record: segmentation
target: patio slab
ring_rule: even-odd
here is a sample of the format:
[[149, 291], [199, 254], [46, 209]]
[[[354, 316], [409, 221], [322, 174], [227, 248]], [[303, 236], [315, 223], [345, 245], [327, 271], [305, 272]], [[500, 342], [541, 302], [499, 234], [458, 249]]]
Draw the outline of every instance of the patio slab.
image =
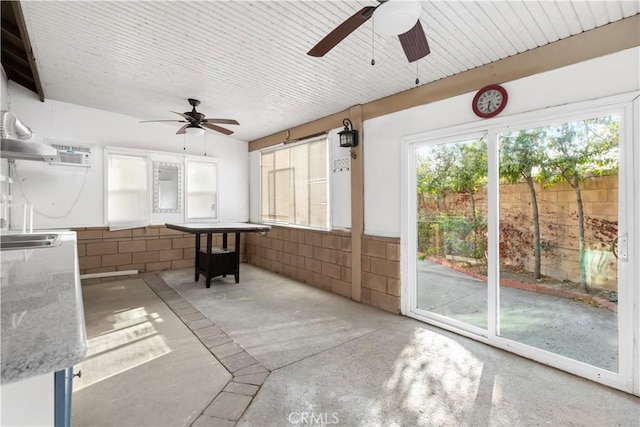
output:
[[282, 367], [403, 320], [403, 318], [306, 285], [296, 281], [243, 264], [241, 282], [236, 284], [232, 278], [212, 280], [211, 289], [193, 281], [193, 269], [174, 270], [160, 272], [157, 274], [202, 312], [231, 338], [263, 365], [270, 370]]
[[481, 426], [583, 425], [600, 426], [623, 425], [633, 426], [639, 424], [638, 398], [596, 384], [463, 337], [437, 329], [413, 320], [406, 320], [333, 348], [271, 373], [238, 425], [243, 426], [302, 425], [301, 418], [329, 421], [323, 424], [351, 425], [385, 426], [389, 425], [410, 426]]

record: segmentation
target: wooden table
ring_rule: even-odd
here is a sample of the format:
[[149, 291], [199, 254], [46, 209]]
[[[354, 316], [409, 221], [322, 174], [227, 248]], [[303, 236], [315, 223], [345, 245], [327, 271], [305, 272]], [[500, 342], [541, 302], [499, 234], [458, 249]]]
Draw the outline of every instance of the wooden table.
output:
[[[195, 281], [198, 281], [200, 273], [206, 277], [206, 287], [210, 288], [212, 278], [220, 275], [224, 277], [228, 274], [233, 274], [235, 277], [235, 283], [239, 283], [240, 245], [240, 234], [244, 232], [265, 233], [269, 231], [271, 227], [262, 225], [246, 223], [210, 223], [168, 224], [167, 222], [166, 227], [172, 229], [192, 234], [195, 234]], [[213, 234], [223, 234], [222, 248], [212, 248]], [[235, 233], [235, 250], [229, 250], [227, 246], [229, 233]], [[203, 251], [201, 248], [201, 235], [206, 234], [206, 247]]]

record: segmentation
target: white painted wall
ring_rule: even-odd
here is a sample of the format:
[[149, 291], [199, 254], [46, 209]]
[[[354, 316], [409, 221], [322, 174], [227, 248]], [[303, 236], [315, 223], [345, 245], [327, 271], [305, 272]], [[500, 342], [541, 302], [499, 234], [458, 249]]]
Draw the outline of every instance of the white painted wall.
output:
[[[0, 80], [0, 110], [8, 110], [8, 81], [4, 70], [0, 67], [1, 71]], [[8, 165], [6, 160], [0, 158], [0, 176], [8, 176]], [[8, 193], [7, 183], [0, 181], [0, 194], [4, 195]], [[2, 213], [0, 213], [0, 218], [2, 217]], [[0, 222], [2, 222], [1, 218]]]
[[0, 79], [0, 110], [8, 110], [8, 81], [5, 73], [2, 68]]
[[[93, 165], [90, 169], [68, 166], [54, 166], [42, 162], [16, 161], [16, 169], [21, 179], [14, 186], [14, 201], [21, 204], [27, 200], [33, 203], [37, 212], [34, 216], [34, 228], [58, 228], [105, 225], [104, 210], [104, 185], [103, 146], [130, 148], [203, 156], [205, 149], [205, 137], [185, 137], [175, 134], [179, 124], [150, 123], [142, 124], [138, 122], [143, 119], [52, 100], [40, 102], [34, 94], [9, 81], [8, 90], [11, 110], [34, 132], [34, 141], [41, 142], [45, 139], [64, 141], [92, 147]], [[249, 217], [248, 142], [206, 132], [206, 156], [219, 158], [219, 219], [223, 221], [246, 221]], [[165, 222], [155, 215], [155, 221]], [[167, 118], [171, 118], [171, 113], [167, 110]]]
[[[330, 156], [331, 204], [332, 229], [351, 229], [351, 158], [349, 149], [340, 147], [338, 132], [343, 130], [343, 128], [339, 128], [329, 131]], [[343, 165], [348, 163], [349, 171], [344, 171], [334, 170], [334, 164], [337, 160]]]
[[[329, 142], [329, 157], [330, 161], [329, 168], [330, 191], [331, 223], [333, 229], [347, 229], [351, 227], [351, 189], [350, 185], [351, 175], [350, 171], [334, 172], [333, 168], [333, 164], [335, 160], [347, 158], [350, 159], [349, 149], [339, 147], [338, 132], [344, 128], [332, 129], [328, 134]], [[250, 219], [253, 222], [261, 222], [261, 184], [260, 165], [261, 151], [254, 151], [249, 153]]]
[[[471, 108], [471, 103], [475, 93], [469, 93], [430, 104], [416, 107], [364, 122], [364, 158], [365, 234], [399, 237], [401, 226], [401, 175], [400, 164], [401, 138], [415, 134], [449, 127], [455, 133], [455, 127], [483, 120], [474, 115]], [[499, 117], [503, 117], [581, 101], [585, 101], [640, 90], [640, 47], [620, 52], [503, 84], [509, 95], [508, 105]], [[639, 145], [640, 141], [634, 141], [635, 145]]]

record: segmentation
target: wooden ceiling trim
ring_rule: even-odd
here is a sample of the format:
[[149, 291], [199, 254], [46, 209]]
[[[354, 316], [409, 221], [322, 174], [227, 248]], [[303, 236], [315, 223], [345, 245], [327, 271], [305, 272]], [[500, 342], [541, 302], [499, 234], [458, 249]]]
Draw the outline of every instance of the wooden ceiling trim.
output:
[[[502, 83], [537, 74], [627, 49], [640, 46], [640, 35], [637, 30], [640, 26], [640, 15], [635, 15], [556, 42], [479, 67], [381, 99], [363, 105], [363, 121], [417, 106], [431, 103], [474, 91], [488, 84]], [[343, 118], [348, 117], [349, 109], [341, 112], [289, 129], [291, 140], [296, 135], [307, 135], [341, 127]], [[285, 142], [287, 129], [280, 132], [249, 142], [249, 152]]]
[[10, 45], [6, 43], [3, 43], [1, 49], [3, 55], [9, 55], [14, 61], [19, 63], [24, 66], [29, 67], [30, 65], [28, 61], [24, 52], [14, 46]]
[[[8, 78], [36, 93], [41, 101], [44, 101], [44, 91], [40, 79], [21, 7], [20, 1], [2, 1], [2, 28], [1, 32], [2, 36], [2, 65], [5, 69]], [[12, 50], [8, 44], [14, 45], [16, 47]], [[25, 62], [29, 65], [24, 69]], [[20, 56], [19, 61], [14, 57]]]
[[2, 20], [2, 27], [1, 29], [2, 35], [6, 37], [10, 40], [16, 45], [21, 45], [24, 43], [20, 37], [18, 29], [10, 23], [5, 20]]
[[[309, 122], [291, 129], [283, 131], [249, 142], [249, 151], [253, 151], [258, 150], [282, 143], [288, 140], [290, 141], [303, 139], [311, 135], [315, 135], [342, 126], [343, 119], [349, 117], [349, 109], [317, 120]], [[287, 139], [287, 131], [289, 133]]]
[[[14, 73], [13, 75], [12, 73], [10, 80], [27, 89], [35, 93], [36, 93], [36, 90], [34, 82], [30, 79], [26, 79], [20, 74], [18, 74]], [[9, 75], [9, 72], [6, 72], [7, 76]]]
[[559, 68], [630, 48], [640, 46], [640, 34], [637, 30], [640, 26], [640, 15], [636, 15], [553, 43], [489, 64], [391, 96], [374, 101], [364, 105], [364, 120], [370, 119], [421, 105], [427, 104], [477, 90], [483, 86], [511, 81]]

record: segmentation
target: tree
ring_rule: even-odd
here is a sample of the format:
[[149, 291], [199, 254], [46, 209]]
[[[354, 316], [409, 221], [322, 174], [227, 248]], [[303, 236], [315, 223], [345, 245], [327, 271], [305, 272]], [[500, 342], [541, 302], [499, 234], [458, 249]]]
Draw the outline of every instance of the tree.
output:
[[454, 149], [454, 162], [455, 168], [450, 177], [450, 184], [452, 191], [456, 192], [467, 193], [470, 198], [471, 217], [474, 224], [477, 220], [475, 195], [479, 189], [485, 185], [487, 181], [488, 166], [487, 159], [487, 142], [483, 139], [478, 141], [469, 143], [457, 144]]
[[526, 183], [529, 190], [531, 199], [534, 234], [534, 279], [541, 279], [541, 240], [538, 205], [535, 187], [536, 175], [545, 159], [544, 144], [546, 133], [542, 127], [537, 129], [523, 130], [516, 134], [505, 135], [500, 138], [500, 165], [499, 170], [501, 178], [512, 184], [516, 184], [522, 180]]
[[[452, 144], [444, 144], [431, 147], [417, 158], [417, 187], [419, 200], [424, 206], [427, 195], [436, 196], [439, 211], [446, 209], [446, 204], [440, 205], [440, 201], [445, 201], [447, 193], [465, 193], [470, 197], [471, 223], [458, 219], [453, 222], [462, 225], [466, 231], [456, 235], [456, 239], [461, 239], [469, 243], [467, 236], [472, 233], [472, 254], [484, 253], [484, 245], [480, 248], [479, 242], [484, 242], [484, 238], [478, 239], [478, 233], [484, 233], [484, 229], [480, 229], [476, 212], [475, 194], [487, 181], [487, 152], [486, 141], [481, 140]], [[441, 224], [451, 224], [451, 218], [445, 218]], [[459, 226], [454, 228], [460, 232]]]
[[424, 153], [419, 156], [417, 160], [417, 188], [420, 199], [424, 200], [427, 195], [435, 196], [440, 211], [440, 199], [444, 201], [447, 192], [451, 191], [450, 179], [454, 164], [454, 157], [452, 151], [448, 146], [440, 145], [430, 149], [428, 153]]
[[585, 229], [584, 208], [580, 184], [587, 177], [611, 175], [618, 173], [618, 164], [619, 120], [618, 116], [607, 116], [598, 118], [562, 124], [548, 128], [547, 151], [547, 158], [542, 168], [542, 176], [549, 186], [565, 181], [573, 188], [576, 199], [578, 222], [579, 255], [580, 275], [580, 286], [583, 291], [587, 291], [585, 257]]

